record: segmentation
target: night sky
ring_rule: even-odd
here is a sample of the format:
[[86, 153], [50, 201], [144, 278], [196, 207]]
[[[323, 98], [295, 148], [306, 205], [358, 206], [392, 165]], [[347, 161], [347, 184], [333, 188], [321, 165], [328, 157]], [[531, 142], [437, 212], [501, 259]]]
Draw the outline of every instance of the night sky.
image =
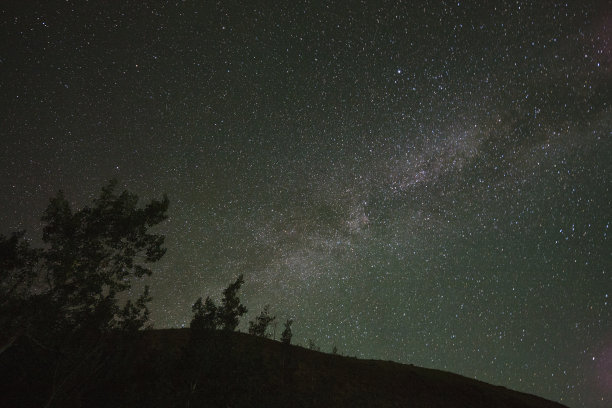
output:
[[305, 345], [310, 338], [326, 352], [336, 345], [342, 354], [395, 361], [446, 370], [565, 403], [573, 408], [612, 406], [612, 249], [609, 236], [612, 219], [612, 6], [611, 2], [491, 1], [479, 6], [464, 1], [318, 2], [292, 0], [285, 5], [270, 1], [97, 2], [3, 1], [0, 7], [0, 233], [25, 228], [33, 242], [40, 242], [40, 217], [50, 197], [62, 188], [77, 208], [87, 204], [112, 177], [145, 200], [170, 195], [169, 220], [157, 229], [166, 234], [168, 253], [145, 282], [152, 286], [152, 317], [156, 328], [188, 326], [193, 302], [200, 296], [218, 295], [240, 272], [246, 275], [241, 297], [253, 318], [267, 302], [280, 321], [294, 317], [294, 342]]

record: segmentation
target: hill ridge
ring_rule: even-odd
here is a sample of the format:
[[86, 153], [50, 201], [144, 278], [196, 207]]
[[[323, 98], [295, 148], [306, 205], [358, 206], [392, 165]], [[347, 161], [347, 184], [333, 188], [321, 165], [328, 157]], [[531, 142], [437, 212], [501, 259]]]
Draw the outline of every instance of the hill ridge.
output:
[[[517, 407], [538, 408], [561, 408], [566, 406], [535, 395], [509, 389], [501, 385], [495, 385], [447, 371], [396, 362], [373, 359], [359, 359], [355, 357], [331, 354], [306, 348], [298, 345], [286, 345], [274, 340], [249, 335], [245, 333], [234, 332], [227, 335], [216, 333], [222, 337], [232, 339], [235, 352], [241, 355], [252, 355], [258, 348], [262, 358], [269, 363], [275, 361], [282, 366], [281, 356], [288, 355], [297, 366], [292, 375], [296, 393], [311, 394], [321, 393], [320, 397], [328, 395], [326, 406], [353, 406], [355, 396], [362, 395], [364, 401], [369, 401], [377, 406], [469, 407], [474, 408], [482, 407], [511, 408]], [[143, 333], [145, 338], [149, 336], [149, 345], [155, 347], [163, 346], [167, 352], [172, 348], [168, 346], [173, 342], [175, 351], [188, 345], [191, 338], [189, 329], [159, 329]], [[372, 397], [379, 397], [378, 402], [372, 401]], [[369, 406], [361, 404], [357, 406]]]

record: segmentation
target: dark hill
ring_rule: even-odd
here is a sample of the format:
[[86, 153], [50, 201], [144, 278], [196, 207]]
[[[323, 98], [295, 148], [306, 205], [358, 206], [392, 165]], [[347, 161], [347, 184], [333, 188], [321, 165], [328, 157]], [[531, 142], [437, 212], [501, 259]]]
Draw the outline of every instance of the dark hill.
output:
[[54, 394], [51, 406], [80, 407], [160, 406], [195, 407], [257, 407], [389, 407], [552, 408], [565, 406], [544, 399], [446, 372], [390, 362], [358, 359], [324, 353], [240, 333], [213, 332], [199, 338], [192, 338], [190, 329], [146, 330], [133, 339], [106, 339], [78, 349], [64, 362], [51, 358], [25, 339], [0, 356], [0, 374], [11, 376], [0, 398], [0, 406], [44, 406]]

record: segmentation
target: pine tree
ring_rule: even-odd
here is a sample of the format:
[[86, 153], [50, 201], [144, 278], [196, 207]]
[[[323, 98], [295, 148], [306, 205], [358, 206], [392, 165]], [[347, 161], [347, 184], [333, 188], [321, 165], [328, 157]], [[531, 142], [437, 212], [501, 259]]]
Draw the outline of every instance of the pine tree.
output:
[[148, 304], [152, 299], [149, 293], [149, 286], [146, 285], [143, 293], [134, 303], [130, 300], [128, 300], [124, 307], [118, 314], [119, 318], [118, 322], [118, 326], [121, 330], [128, 331], [135, 331], [143, 327], [147, 328], [151, 328], [151, 325], [145, 325], [148, 321], [150, 313], [148, 308]]
[[29, 242], [24, 239], [24, 231], [13, 233], [8, 238], [0, 234], [0, 311], [0, 332], [4, 336], [8, 336], [8, 341], [0, 345], [2, 351], [9, 347], [24, 330], [29, 323], [31, 315], [38, 313], [32, 301], [33, 292], [32, 287], [37, 277], [36, 267], [40, 251], [31, 248]]
[[310, 350], [319, 351], [320, 351], [320, 347], [317, 346], [315, 342], [311, 339], [308, 339], [308, 347]]
[[218, 320], [218, 310], [213, 300], [208, 296], [203, 305], [201, 296], [194, 304], [192, 307], [192, 311], [194, 315], [190, 325], [191, 329], [196, 330], [213, 330], [217, 328]]
[[[14, 234], [9, 238], [0, 237], [0, 322], [0, 328], [12, 327], [17, 320], [22, 328], [28, 328], [28, 336], [49, 339], [55, 334], [58, 340], [68, 335], [79, 337], [82, 333], [105, 332], [113, 329], [136, 330], [145, 325], [149, 315], [147, 304], [151, 299], [147, 290], [134, 302], [128, 299], [121, 305], [122, 294], [131, 290], [131, 281], [153, 273], [147, 264], [158, 261], [165, 254], [164, 235], [150, 234], [149, 229], [165, 220], [169, 202], [165, 195], [162, 200], [153, 200], [143, 208], [138, 208], [138, 197], [126, 191], [118, 194], [114, 191], [118, 183], [114, 180], [103, 187], [99, 197], [93, 200], [93, 204], [74, 211], [61, 191], [50, 202], [42, 217], [44, 248], [30, 249], [27, 241], [22, 241], [23, 233]], [[17, 304], [20, 317], [8, 316]]]
[[281, 342], [285, 344], [289, 344], [291, 343], [292, 335], [291, 324], [292, 326], [293, 320], [288, 318], [284, 324], [284, 329], [281, 335]]
[[238, 325], [240, 316], [241, 317], [249, 310], [241, 303], [237, 293], [244, 282], [242, 273], [233, 284], [232, 282], [223, 292], [223, 297], [220, 308], [218, 309], [217, 318], [217, 326], [226, 331], [234, 331]]
[[[130, 279], [151, 275], [151, 269], [136, 261], [141, 259], [146, 263], [156, 262], [166, 253], [163, 247], [164, 236], [147, 233], [148, 229], [164, 220], [169, 203], [165, 196], [162, 201], [154, 200], [144, 208], [137, 208], [138, 197], [126, 191], [115, 195], [116, 181], [111, 181], [94, 201], [94, 205], [74, 212], [61, 192], [51, 201], [42, 218], [45, 225], [43, 229], [43, 240], [46, 245], [42, 257], [53, 299], [58, 302], [64, 319], [68, 326], [101, 329], [120, 327], [138, 328], [142, 326], [139, 322], [128, 322], [124, 320], [136, 317], [143, 324], [144, 305], [149, 299], [148, 295], [128, 307], [123, 315], [117, 304], [117, 296], [131, 288]], [[139, 309], [137, 314], [133, 308]]]
[[[8, 238], [0, 237], [0, 336], [9, 338], [0, 345], [0, 354], [9, 353], [19, 362], [19, 371], [24, 383], [36, 382], [49, 392], [39, 396], [35, 405], [58, 406], [69, 400], [80, 401], [80, 394], [92, 384], [93, 378], [111, 378], [109, 360], [131, 347], [134, 334], [147, 323], [149, 316], [148, 304], [151, 300], [148, 287], [134, 300], [129, 300], [133, 280], [152, 274], [149, 264], [159, 260], [165, 253], [163, 246], [164, 236], [150, 233], [150, 228], [165, 220], [169, 199], [153, 200], [143, 207], [138, 207], [138, 197], [126, 191], [116, 194], [117, 181], [110, 181], [90, 206], [74, 210], [61, 192], [51, 200], [42, 218], [43, 229], [42, 240], [44, 247], [32, 250], [21, 232]], [[29, 339], [13, 349], [12, 345], [20, 336]]]
[[265, 305], [262, 311], [258, 317], [257, 315], [255, 322], [251, 321], [249, 323], [249, 334], [261, 337], [269, 338], [270, 334], [266, 332], [270, 324], [275, 320], [275, 316], [271, 316], [269, 310], [271, 305], [267, 304], [269, 305]]

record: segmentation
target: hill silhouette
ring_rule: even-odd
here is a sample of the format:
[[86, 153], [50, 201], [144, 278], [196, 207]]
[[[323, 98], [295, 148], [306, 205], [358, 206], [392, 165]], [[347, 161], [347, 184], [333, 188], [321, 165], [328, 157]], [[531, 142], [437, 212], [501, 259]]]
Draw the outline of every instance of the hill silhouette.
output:
[[125, 406], [174, 407], [287, 407], [362, 407], [527, 408], [560, 408], [565, 406], [544, 399], [447, 372], [385, 361], [365, 360], [320, 352], [238, 332], [212, 331], [203, 336], [195, 336], [190, 329], [144, 330], [128, 340], [118, 335], [96, 341], [96, 347], [99, 351], [93, 359], [89, 350], [71, 365], [57, 360], [45, 361], [45, 350], [39, 350], [24, 337], [11, 346], [13, 350], [0, 356], [1, 371], [6, 377], [0, 399], [0, 406], [120, 407]]

